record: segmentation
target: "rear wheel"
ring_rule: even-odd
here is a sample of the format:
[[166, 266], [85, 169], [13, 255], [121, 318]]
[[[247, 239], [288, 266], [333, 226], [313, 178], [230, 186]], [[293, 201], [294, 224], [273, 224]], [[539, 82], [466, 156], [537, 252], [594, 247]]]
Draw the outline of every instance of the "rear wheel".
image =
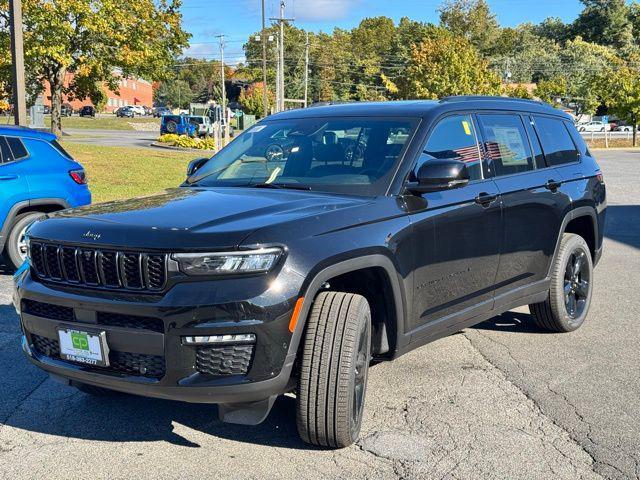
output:
[[560, 246], [552, 267], [551, 276], [551, 283], [548, 298], [543, 302], [530, 305], [530, 309], [537, 325], [545, 329], [556, 332], [567, 332], [574, 331], [582, 325], [588, 313], [593, 289], [593, 264], [589, 247], [580, 235], [564, 233]]
[[336, 292], [323, 292], [316, 298], [307, 324], [297, 392], [297, 425], [300, 436], [306, 442], [317, 445], [336, 448], [348, 447], [358, 438], [361, 426], [369, 367], [371, 356], [371, 317], [369, 305], [366, 299], [359, 295]]
[[30, 212], [19, 215], [14, 219], [9, 231], [4, 252], [4, 257], [6, 262], [10, 268], [16, 269], [20, 267], [26, 258], [27, 250], [27, 245], [25, 239], [25, 234], [28, 227], [38, 218], [44, 214], [40, 212]]

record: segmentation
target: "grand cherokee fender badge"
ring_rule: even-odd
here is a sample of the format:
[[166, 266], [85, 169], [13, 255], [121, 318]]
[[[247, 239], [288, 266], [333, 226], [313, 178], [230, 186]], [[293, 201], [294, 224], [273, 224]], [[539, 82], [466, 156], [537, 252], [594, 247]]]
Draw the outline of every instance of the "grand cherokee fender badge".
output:
[[82, 237], [88, 239], [90, 239], [96, 241], [100, 239], [102, 234], [93, 232], [90, 230], [89, 230], [83, 234]]

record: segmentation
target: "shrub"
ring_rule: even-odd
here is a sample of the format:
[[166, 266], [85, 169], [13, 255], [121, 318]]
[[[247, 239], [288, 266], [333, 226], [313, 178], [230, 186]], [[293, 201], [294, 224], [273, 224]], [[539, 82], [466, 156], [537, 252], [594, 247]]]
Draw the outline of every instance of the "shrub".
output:
[[186, 135], [166, 134], [158, 137], [158, 142], [177, 147], [186, 148], [208, 150], [216, 150], [216, 141], [212, 138], [192, 138]]

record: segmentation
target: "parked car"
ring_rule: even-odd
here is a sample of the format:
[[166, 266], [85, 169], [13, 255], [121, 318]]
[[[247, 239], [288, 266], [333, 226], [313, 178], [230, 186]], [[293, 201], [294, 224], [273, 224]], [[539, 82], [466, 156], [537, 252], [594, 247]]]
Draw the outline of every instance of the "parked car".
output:
[[95, 117], [96, 115], [96, 111], [94, 107], [92, 106], [83, 106], [79, 112], [79, 116], [82, 117]]
[[160, 135], [166, 134], [189, 135], [187, 136], [195, 137], [197, 133], [197, 127], [190, 121], [190, 117], [186, 115], [165, 115], [161, 117]]
[[160, 117], [164, 115], [168, 115], [172, 114], [172, 110], [167, 107], [155, 107], [153, 110], [153, 116], [156, 117]]
[[132, 106], [125, 106], [118, 109], [115, 111], [117, 117], [122, 117], [131, 118], [135, 117], [136, 113], [131, 107]]
[[633, 125], [629, 125], [628, 123], [619, 121], [613, 129], [614, 131], [627, 132], [632, 132], [633, 130]]
[[189, 116], [190, 122], [195, 125], [196, 129], [196, 134], [199, 136], [208, 136], [214, 134], [214, 127], [209, 117], [205, 116]]
[[610, 125], [601, 122], [595, 121], [583, 123], [577, 125], [577, 130], [580, 132], [601, 132], [610, 131], [611, 129]]
[[145, 112], [144, 115], [147, 116], [152, 116], [153, 114], [153, 110], [152, 108], [147, 106], [143, 106], [144, 112]]
[[86, 181], [85, 171], [58, 143], [55, 136], [49, 133], [18, 127], [0, 126], [0, 251], [3, 255], [5, 263], [11, 268], [18, 268], [26, 258], [27, 250], [25, 232], [35, 219], [54, 211], [90, 204], [91, 197]]
[[49, 105], [44, 105], [43, 109], [43, 113], [46, 115], [50, 114], [51, 113], [51, 109]]
[[[30, 261], [17, 275], [14, 301], [22, 316], [23, 350], [33, 364], [82, 391], [101, 396], [112, 390], [166, 399], [217, 404], [222, 421], [255, 425], [265, 419], [278, 395], [295, 391], [297, 426], [303, 441], [332, 448], [353, 444], [360, 431], [370, 362], [390, 361], [418, 347], [519, 306], [528, 305], [538, 329], [570, 333], [584, 324], [592, 298], [594, 267], [602, 253], [606, 203], [605, 184], [599, 167], [568, 115], [542, 103], [498, 97], [452, 97], [437, 101], [358, 103], [288, 111], [265, 118], [212, 157], [192, 161], [182, 186], [157, 195], [65, 212], [36, 222], [29, 231]], [[79, 262], [64, 263], [66, 247]]]
[[73, 112], [73, 108], [72, 107], [70, 104], [63, 104], [61, 107], [61, 116], [64, 117], [68, 117], [72, 116]]
[[146, 113], [146, 112], [143, 106], [139, 105], [131, 105], [130, 107], [136, 115], [140, 116], [144, 116]]

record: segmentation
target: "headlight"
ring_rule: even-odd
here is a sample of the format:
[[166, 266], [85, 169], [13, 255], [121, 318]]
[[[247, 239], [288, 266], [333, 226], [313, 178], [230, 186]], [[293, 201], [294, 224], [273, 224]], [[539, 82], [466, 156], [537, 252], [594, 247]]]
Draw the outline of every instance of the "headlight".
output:
[[253, 273], [261, 273], [269, 271], [275, 264], [282, 253], [281, 248], [266, 248], [258, 250], [229, 252], [201, 253], [185, 253], [173, 254], [172, 258], [178, 262], [180, 270], [187, 275], [211, 275], [230, 274]]

